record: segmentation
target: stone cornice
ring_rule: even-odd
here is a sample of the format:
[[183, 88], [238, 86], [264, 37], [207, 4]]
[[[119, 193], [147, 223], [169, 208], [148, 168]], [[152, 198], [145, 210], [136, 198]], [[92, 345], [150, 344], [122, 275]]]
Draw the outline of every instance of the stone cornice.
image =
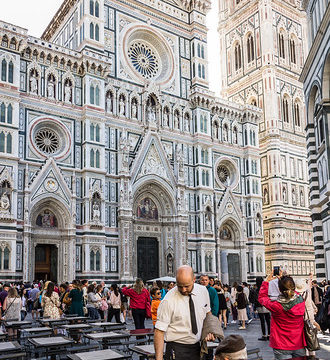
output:
[[62, 4], [59, 9], [54, 16], [44, 32], [43, 33], [41, 37], [41, 39], [48, 41], [50, 40], [58, 28], [59, 28], [63, 21], [65, 17], [69, 12], [74, 5], [79, 1], [77, 0], [65, 0]]

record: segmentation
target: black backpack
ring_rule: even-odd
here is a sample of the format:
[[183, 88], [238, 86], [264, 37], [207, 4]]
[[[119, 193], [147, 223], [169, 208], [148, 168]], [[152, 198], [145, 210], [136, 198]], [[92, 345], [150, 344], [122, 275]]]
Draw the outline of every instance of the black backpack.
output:
[[251, 287], [249, 294], [249, 303], [254, 304], [257, 302], [257, 292], [252, 288]]

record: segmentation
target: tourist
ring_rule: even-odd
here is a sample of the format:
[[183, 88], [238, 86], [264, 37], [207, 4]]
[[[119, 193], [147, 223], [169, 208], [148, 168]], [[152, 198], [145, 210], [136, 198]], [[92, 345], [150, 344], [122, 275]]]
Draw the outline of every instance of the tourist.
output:
[[[17, 292], [16, 288], [10, 286], [7, 292], [7, 295], [4, 300], [2, 308], [3, 310], [3, 318], [4, 320], [8, 320], [21, 321], [21, 312], [22, 304], [21, 299]], [[17, 334], [17, 330], [13, 330], [12, 328], [8, 328], [8, 336], [10, 337]]]
[[159, 289], [161, 292], [161, 300], [165, 297], [166, 293], [166, 291], [163, 287], [163, 285], [162, 281], [158, 280], [156, 280], [156, 285]]
[[313, 280], [312, 283], [312, 289], [311, 294], [312, 300], [316, 306], [318, 310], [319, 311], [321, 307], [323, 299], [323, 294], [322, 290], [318, 285], [316, 280]]
[[148, 291], [144, 287], [143, 281], [140, 279], [136, 279], [135, 283], [133, 288], [127, 287], [122, 288], [122, 293], [130, 298], [130, 307], [132, 310], [132, 314], [135, 326], [135, 329], [141, 329], [145, 328], [144, 323], [146, 316], [146, 312], [147, 302], [151, 303], [150, 302], [150, 296]]
[[10, 289], [10, 285], [6, 283], [6, 284], [3, 285], [2, 290], [0, 293], [0, 305], [3, 307], [5, 299], [6, 298], [8, 294], [8, 290]]
[[69, 314], [70, 312], [70, 307], [72, 303], [72, 299], [69, 296], [70, 293], [73, 289], [73, 284], [72, 283], [68, 284], [68, 285], [62, 301], [63, 310], [65, 314]]
[[278, 283], [280, 294], [277, 300], [272, 301], [268, 295], [269, 282], [274, 279], [272, 272], [262, 284], [259, 292], [259, 296], [258, 300], [260, 304], [264, 306], [271, 311], [272, 316], [271, 325], [270, 341], [269, 346], [273, 349], [275, 360], [286, 359], [290, 357], [298, 357], [305, 356], [305, 349], [306, 343], [304, 335], [304, 323], [305, 303], [302, 297], [295, 292], [295, 284], [291, 276], [284, 276], [279, 279]]
[[78, 316], [84, 316], [83, 307], [83, 294], [81, 286], [81, 282], [78, 280], [74, 280], [72, 283], [73, 288], [70, 292], [68, 296], [72, 301], [69, 310], [69, 314], [75, 314]]
[[[256, 298], [255, 303], [254, 305], [259, 316], [262, 333], [262, 337], [257, 339], [261, 341], [265, 341], [269, 340], [270, 334], [270, 311], [260, 304], [258, 300], [260, 289], [263, 281], [263, 277], [257, 277], [256, 280], [256, 287], [257, 285], [256, 294]], [[266, 332], [266, 325], [267, 323], [267, 327], [268, 335]]]
[[216, 288], [219, 302], [219, 312], [218, 316], [221, 324], [224, 323], [224, 329], [228, 328], [227, 327], [227, 312], [228, 310], [227, 303], [225, 295], [225, 291], [220, 282], [218, 282], [220, 283], [215, 285], [215, 290]]
[[201, 274], [199, 281], [202, 286], [206, 286], [207, 289], [209, 294], [210, 300], [211, 313], [215, 316], [217, 317], [219, 312], [219, 302], [218, 295], [216, 289], [210, 286], [209, 283], [209, 279], [208, 275], [204, 274], [202, 276]]
[[169, 291], [175, 287], [175, 283], [174, 282], [170, 282], [167, 287], [167, 291]]
[[39, 303], [38, 296], [40, 291], [39, 288], [38, 284], [34, 284], [32, 289], [29, 292], [29, 300], [31, 301], [32, 305], [32, 319], [38, 319], [39, 312], [38, 311], [38, 301]]
[[239, 330], [245, 330], [246, 328], [245, 323], [248, 319], [247, 314], [246, 307], [248, 303], [248, 301], [244, 292], [242, 286], [237, 286], [236, 300], [236, 304], [238, 315], [238, 320], [241, 321], [241, 325], [239, 328]]
[[[164, 340], [166, 340], [165, 360], [173, 359], [172, 355], [174, 352], [176, 360], [200, 360], [200, 345], [203, 322], [207, 314], [211, 312], [209, 295], [206, 287], [195, 283], [195, 277], [191, 267], [185, 265], [178, 268], [176, 277], [177, 285], [173, 290], [167, 293], [158, 308], [157, 319], [155, 326], [154, 340], [155, 354], [156, 360], [163, 360], [164, 348]], [[210, 341], [214, 340], [213, 334], [208, 334], [204, 340]]]
[[128, 300], [126, 296], [122, 293], [122, 289], [119, 289], [119, 290], [121, 297], [121, 322], [125, 324], [126, 324], [126, 320], [128, 308]]
[[47, 289], [42, 298], [41, 307], [42, 305], [43, 310], [43, 314], [44, 318], [57, 319], [59, 319], [61, 315], [59, 309], [61, 304], [60, 302], [58, 293], [53, 290], [55, 290], [55, 286], [53, 282], [49, 282], [47, 288]]
[[231, 306], [233, 321], [232, 319], [231, 323], [236, 323], [237, 319], [237, 309], [235, 305], [236, 303], [236, 298], [238, 282], [234, 282], [231, 289]]
[[97, 320], [100, 319], [100, 315], [98, 311], [98, 308], [101, 301], [99, 297], [94, 293], [94, 285], [92, 284], [90, 284], [87, 289], [87, 302], [86, 306], [88, 311], [88, 317], [93, 320]]
[[247, 355], [247, 351], [245, 343], [243, 337], [236, 335], [230, 335], [222, 340], [218, 347], [216, 348], [214, 360], [244, 360], [248, 359]]
[[118, 288], [117, 284], [112, 284], [110, 289], [109, 296], [108, 305], [109, 303], [108, 314], [108, 322], [112, 321], [113, 316], [115, 316], [115, 319], [116, 323], [121, 323], [120, 319], [121, 299], [121, 295], [118, 289]]
[[150, 295], [152, 296], [151, 309], [151, 313], [154, 327], [157, 319], [157, 312], [159, 305], [161, 301], [161, 297], [162, 295], [161, 291], [158, 287], [153, 287], [150, 291]]
[[107, 300], [105, 296], [103, 296], [103, 286], [100, 284], [96, 286], [96, 290], [95, 290], [98, 300], [100, 300], [98, 308], [98, 311], [102, 320], [106, 320], [105, 316], [105, 312], [108, 308], [108, 306], [106, 300]]
[[27, 290], [23, 287], [22, 287], [19, 292], [19, 293], [21, 300], [22, 304], [21, 313], [21, 320], [22, 322], [25, 318], [27, 314], [27, 309], [28, 299]]

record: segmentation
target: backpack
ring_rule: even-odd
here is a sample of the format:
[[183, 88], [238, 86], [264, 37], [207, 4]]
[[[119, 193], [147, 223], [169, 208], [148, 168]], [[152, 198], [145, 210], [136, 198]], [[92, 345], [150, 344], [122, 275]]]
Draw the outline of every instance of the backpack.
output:
[[100, 303], [99, 308], [101, 311], [105, 311], [108, 310], [108, 305], [106, 301], [107, 300], [102, 299]]
[[257, 292], [253, 289], [251, 287], [249, 295], [249, 303], [254, 304], [256, 303], [257, 299]]

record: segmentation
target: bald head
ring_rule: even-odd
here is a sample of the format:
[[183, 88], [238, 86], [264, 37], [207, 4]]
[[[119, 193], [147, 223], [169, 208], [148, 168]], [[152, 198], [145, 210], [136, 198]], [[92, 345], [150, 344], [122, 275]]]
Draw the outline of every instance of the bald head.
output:
[[192, 290], [194, 285], [195, 277], [193, 271], [191, 267], [187, 265], [182, 265], [184, 266], [179, 267], [176, 274], [177, 287], [181, 294], [186, 296], [190, 294]]

